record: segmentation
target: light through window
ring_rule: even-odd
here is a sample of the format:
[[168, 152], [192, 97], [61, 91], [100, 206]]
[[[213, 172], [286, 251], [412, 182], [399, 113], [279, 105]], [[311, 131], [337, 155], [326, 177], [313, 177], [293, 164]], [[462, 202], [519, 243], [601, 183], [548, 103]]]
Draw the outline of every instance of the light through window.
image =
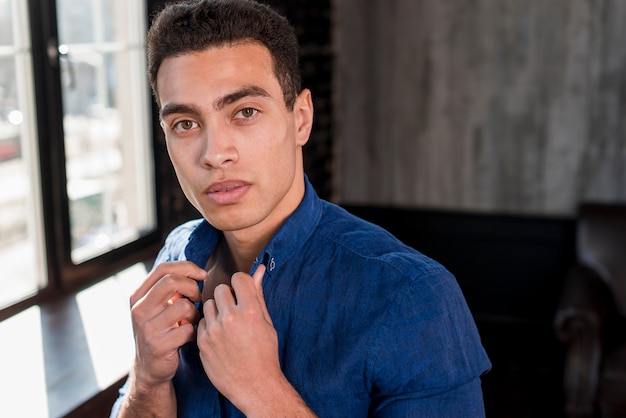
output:
[[43, 240], [38, 162], [33, 101], [33, 84], [31, 51], [25, 2], [18, 0], [0, 0], [0, 308], [33, 294], [46, 285]]
[[0, 312], [10, 314], [29, 304], [28, 299], [44, 290], [53, 293], [81, 282], [96, 280], [112, 262], [128, 263], [136, 261], [138, 251], [158, 239], [150, 98], [145, 67], [146, 2], [142, 1], [114, 0], [41, 0], [41, 8], [29, 12], [28, 6], [37, 3], [23, 0], [0, 0]]
[[60, 61], [62, 72], [63, 122], [71, 237], [72, 261], [78, 263], [126, 244], [153, 230], [156, 226], [154, 207], [153, 168], [148, 119], [150, 97], [147, 92], [144, 57], [145, 11], [141, 2], [122, 0], [57, 0], [57, 11]]

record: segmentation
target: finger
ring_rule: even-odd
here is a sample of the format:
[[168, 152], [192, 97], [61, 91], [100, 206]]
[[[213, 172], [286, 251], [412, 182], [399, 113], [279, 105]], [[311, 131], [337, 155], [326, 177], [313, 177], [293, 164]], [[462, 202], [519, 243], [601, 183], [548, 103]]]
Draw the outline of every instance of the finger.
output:
[[265, 265], [260, 264], [257, 268], [252, 277], [255, 285], [257, 296], [261, 305], [265, 318], [272, 325], [272, 321], [268, 311], [264, 297], [262, 284], [264, 276], [266, 269]]
[[[185, 306], [188, 313], [192, 310], [198, 311], [193, 302], [195, 300], [200, 300], [200, 291], [196, 281], [185, 277], [171, 275], [167, 275], [157, 282], [148, 292], [144, 297], [131, 306], [131, 314], [133, 321], [134, 327], [158, 316], [162, 315], [166, 312], [165, 320], [161, 319], [157, 324], [163, 324], [164, 327], [170, 327], [177, 324], [180, 324], [183, 319], [194, 319], [194, 316], [184, 315], [184, 312], [179, 310], [181, 306]], [[175, 306], [179, 307], [175, 310], [169, 309]], [[189, 295], [187, 298], [180, 295]]]
[[235, 296], [231, 287], [225, 284], [220, 284], [215, 288], [214, 293], [214, 298], [215, 308], [218, 313], [225, 313], [232, 309], [236, 305]]
[[199, 337], [206, 329], [207, 320], [206, 317], [206, 313], [205, 316], [199, 320], [198, 324], [197, 325], [197, 336], [195, 337]]
[[138, 288], [132, 293], [130, 300], [132, 306], [139, 300], [146, 296], [149, 290], [164, 276], [168, 274], [177, 274], [198, 281], [205, 280], [207, 276], [207, 272], [191, 262], [187, 261], [177, 261], [173, 262], [169, 262], [161, 263], [152, 270]]
[[178, 348], [194, 339], [196, 332], [193, 323], [181, 323], [179, 324], [175, 324], [168, 329], [153, 338], [151, 344], [151, 350], [153, 355], [159, 356], [159, 353], [163, 354], [173, 349]]
[[266, 269], [265, 265], [261, 264], [260, 264], [255, 271], [252, 276], [254, 283], [258, 293], [261, 295], [263, 294], [262, 286], [262, 282]]
[[191, 262], [187, 261], [176, 261], [174, 262], [168, 262], [162, 263], [155, 267], [136, 291], [139, 295], [139, 298], [143, 297], [162, 277], [168, 274], [175, 274], [197, 280], [205, 280], [207, 276], [207, 272]]
[[159, 311], [155, 315], [144, 321], [136, 322], [133, 318], [133, 327], [135, 334], [137, 349], [146, 353], [151, 357], [159, 357], [170, 351], [179, 347], [193, 339], [195, 332], [193, 323], [197, 322], [199, 318], [199, 313], [193, 304], [188, 299], [180, 299], [179, 301]]
[[[144, 328], [148, 334], [162, 332], [165, 330], [170, 330], [178, 327], [183, 324], [187, 323], [192, 324], [197, 322], [199, 318], [199, 311], [192, 302], [185, 298], [182, 298], [177, 301], [159, 309], [148, 312], [149, 318], [142, 323], [150, 324]], [[133, 319], [137, 319], [137, 323], [141, 325], [142, 321], [141, 316], [135, 315]]]
[[257, 299], [256, 290], [254, 284], [254, 282], [249, 274], [242, 272], [237, 272], [232, 275], [231, 279], [231, 283], [232, 287], [236, 300], [236, 304], [246, 304], [253, 300]]
[[174, 302], [166, 310], [168, 319], [177, 326], [185, 324], [194, 324], [198, 322], [200, 316], [200, 312], [192, 302], [185, 298], [181, 298]]
[[[196, 296], [201, 293], [196, 282], [191, 281], [192, 285], [188, 290], [183, 293], [179, 293], [183, 290], [181, 289], [179, 290], [167, 300], [167, 304], [170, 305], [176, 302], [181, 299], [187, 299], [193, 302], [197, 302], [201, 301]], [[199, 290], [196, 292], [196, 288]]]
[[201, 294], [197, 281], [186, 277], [173, 274], [168, 274], [160, 279], [147, 293], [146, 298], [150, 299], [152, 304], [161, 305], [165, 305], [173, 303], [182, 298], [190, 299], [193, 302], [197, 302], [201, 300]]
[[207, 320], [211, 320], [217, 317], [218, 312], [217, 309], [214, 299], [208, 299], [204, 304], [203, 308], [204, 316]]

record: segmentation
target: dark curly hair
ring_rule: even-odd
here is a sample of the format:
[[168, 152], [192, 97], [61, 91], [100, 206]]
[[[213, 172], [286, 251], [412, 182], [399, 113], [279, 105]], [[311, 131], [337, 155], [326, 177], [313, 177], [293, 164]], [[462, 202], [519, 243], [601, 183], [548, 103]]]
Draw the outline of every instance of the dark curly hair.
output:
[[149, 79], [153, 93], [159, 104], [159, 98], [156, 83], [157, 74], [161, 64], [166, 58], [192, 52], [197, 52], [212, 47], [236, 44], [240, 42], [256, 42], [265, 46], [272, 56], [275, 75], [281, 87], [287, 109], [292, 110], [296, 99], [301, 90], [301, 79], [298, 60], [298, 44], [294, 29], [285, 18], [268, 6], [249, 0], [187, 0], [166, 5], [156, 16], [148, 32], [146, 41]]

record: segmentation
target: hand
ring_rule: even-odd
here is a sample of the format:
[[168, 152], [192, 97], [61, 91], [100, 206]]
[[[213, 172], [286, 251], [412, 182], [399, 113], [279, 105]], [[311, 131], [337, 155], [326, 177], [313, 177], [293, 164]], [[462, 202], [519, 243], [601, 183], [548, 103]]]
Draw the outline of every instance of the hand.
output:
[[185, 261], [179, 261], [159, 264], [130, 297], [132, 323], [136, 347], [136, 356], [134, 368], [134, 383], [146, 389], [163, 384], [169, 384], [175, 373], [179, 363], [178, 348], [187, 342], [192, 341], [195, 335], [194, 324], [199, 320], [199, 313], [193, 303], [201, 300], [198, 282], [206, 279], [206, 272], [191, 262]]
[[251, 405], [260, 396], [269, 380], [275, 377], [284, 380], [278, 359], [278, 338], [265, 304], [262, 288], [262, 281], [266, 266], [259, 265], [253, 276], [240, 272], [233, 275], [231, 280], [232, 290], [226, 285], [218, 285], [215, 290], [215, 299], [208, 299], [204, 305], [204, 317], [198, 324], [198, 344], [201, 359], [205, 372], [215, 387], [235, 405], [243, 411], [244, 404]]

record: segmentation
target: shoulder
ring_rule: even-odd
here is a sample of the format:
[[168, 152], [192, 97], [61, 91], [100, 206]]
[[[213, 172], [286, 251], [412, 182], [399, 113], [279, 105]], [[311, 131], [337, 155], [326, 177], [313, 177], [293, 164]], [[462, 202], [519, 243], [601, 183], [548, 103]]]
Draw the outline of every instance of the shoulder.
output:
[[184, 259], [184, 253], [193, 233], [203, 224], [203, 219], [194, 219], [179, 225], [169, 232], [161, 249], [156, 259], [155, 264], [158, 264], [163, 262]]
[[449, 309], [463, 309], [464, 299], [455, 277], [443, 264], [401, 241], [385, 229], [353, 215], [337, 205], [325, 204], [322, 216], [309, 244], [303, 252], [307, 258], [307, 273], [325, 286], [333, 290], [332, 294], [340, 295], [356, 306], [365, 305], [377, 317], [384, 311], [393, 316], [417, 318], [438, 312], [442, 314]]
[[454, 275], [442, 264], [401, 241], [388, 231], [354, 215], [337, 205], [326, 202], [307, 252], [316, 270], [309, 273], [330, 290], [328, 305], [354, 308], [359, 315], [350, 314], [351, 329], [364, 329], [367, 336], [363, 339], [365, 366], [364, 374], [368, 388], [375, 388], [381, 399], [391, 399], [395, 393], [404, 396], [431, 396], [437, 390], [453, 394], [454, 389], [472, 381], [490, 366], [483, 348], [471, 313]]
[[199, 219], [193, 219], [179, 225], [172, 230], [168, 235], [166, 239], [166, 243], [170, 243], [175, 242], [182, 240], [187, 241], [192, 233], [205, 221], [201, 218]]
[[353, 304], [366, 304], [381, 317], [385, 317], [388, 325], [397, 320], [411, 319], [406, 325], [410, 328], [425, 320], [446, 321], [451, 317], [458, 316], [463, 317], [463, 321], [470, 319], [468, 308], [461, 289], [454, 275], [440, 262], [401, 241], [385, 229], [355, 216], [343, 209], [332, 204], [326, 206], [319, 226], [316, 231], [317, 239], [312, 252], [317, 259], [332, 260], [329, 264], [324, 263], [324, 276], [332, 279], [343, 298], [353, 298], [345, 294], [355, 295]]
[[401, 276], [441, 275], [448, 276], [449, 272], [437, 261], [401, 241], [386, 229], [356, 216], [339, 206], [328, 202], [324, 202], [322, 216], [316, 231], [316, 239], [333, 248], [345, 257], [352, 258], [351, 262], [359, 264], [363, 263], [370, 268], [374, 265], [387, 270], [394, 270]]

